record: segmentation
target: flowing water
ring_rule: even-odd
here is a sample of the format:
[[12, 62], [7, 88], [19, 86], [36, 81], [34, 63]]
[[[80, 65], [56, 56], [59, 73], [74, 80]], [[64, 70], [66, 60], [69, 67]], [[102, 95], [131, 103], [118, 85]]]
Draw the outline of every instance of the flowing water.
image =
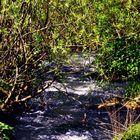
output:
[[[46, 89], [44, 93], [30, 101], [27, 109], [21, 114], [16, 117], [16, 122], [14, 125], [16, 132], [16, 136], [15, 136], [17, 140], [102, 140], [110, 140], [112, 136], [112, 132], [110, 128], [110, 122], [107, 111], [104, 109], [97, 109], [97, 104], [101, 102], [101, 99], [108, 98], [114, 96], [122, 96], [123, 91], [127, 83], [110, 83], [105, 86], [99, 84], [99, 79], [98, 81], [93, 78], [97, 76], [92, 75], [94, 77], [85, 76], [88, 72], [92, 72], [96, 73], [96, 69], [92, 63], [94, 60], [94, 55], [89, 55], [77, 54], [70, 57], [70, 63], [66, 65], [66, 63], [62, 65], [62, 69], [65, 74], [65, 79], [55, 81], [50, 88]], [[49, 65], [49, 63], [46, 64]]]

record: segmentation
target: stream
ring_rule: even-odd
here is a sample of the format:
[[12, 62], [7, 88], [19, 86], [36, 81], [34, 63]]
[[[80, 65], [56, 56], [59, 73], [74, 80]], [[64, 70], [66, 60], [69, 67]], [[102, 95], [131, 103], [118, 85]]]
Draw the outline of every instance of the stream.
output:
[[[93, 63], [95, 57], [94, 54], [85, 55], [80, 53], [81, 54], [76, 54], [70, 57], [70, 61], [68, 65], [67, 63], [62, 64], [62, 70], [65, 74], [65, 79], [61, 79], [57, 80], [43, 93], [39, 96], [31, 100], [28, 104], [28, 108], [21, 114], [16, 116], [16, 120], [14, 124], [16, 135], [16, 140], [111, 140], [113, 135], [113, 131], [111, 130], [110, 119], [108, 113], [105, 109], [97, 109], [97, 105], [104, 99], [116, 96], [123, 96], [124, 88], [129, 83], [125, 82], [104, 83], [100, 84], [101, 80], [96, 80], [96, 75], [89, 77], [87, 74], [90, 72], [96, 73], [95, 67]], [[49, 66], [49, 63], [45, 64]]]

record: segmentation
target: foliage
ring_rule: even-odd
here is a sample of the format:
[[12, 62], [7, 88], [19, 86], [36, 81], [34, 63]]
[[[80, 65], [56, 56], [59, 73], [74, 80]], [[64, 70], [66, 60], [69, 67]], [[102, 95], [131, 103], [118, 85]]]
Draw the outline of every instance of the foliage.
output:
[[113, 1], [109, 0], [109, 1], [105, 3], [97, 2], [97, 7], [98, 13], [97, 11], [98, 16], [96, 16], [97, 26], [96, 25], [98, 32], [99, 38], [102, 45], [97, 56], [97, 66], [100, 73], [105, 78], [109, 80], [117, 80], [121, 79], [122, 80], [133, 79], [138, 77], [140, 73], [139, 68], [140, 70], [140, 41], [139, 43], [140, 38], [139, 34], [140, 22], [140, 9], [139, 7], [140, 3], [138, 0], [132, 1], [133, 0], [125, 1]]
[[[45, 46], [43, 44], [42, 46], [43, 40], [43, 35], [42, 37], [43, 32], [38, 32], [41, 30], [42, 26], [40, 22], [41, 18], [39, 13], [37, 12], [41, 10], [41, 9], [40, 5], [37, 6], [35, 2], [31, 1], [24, 1], [24, 2], [20, 0], [14, 1], [3, 0], [1, 3], [0, 7], [1, 11], [1, 23], [0, 21], [1, 27], [0, 33], [1, 39], [1, 51], [0, 74], [2, 78], [1, 79], [0, 83], [1, 91], [2, 91], [0, 97], [1, 100], [0, 109], [4, 109], [9, 108], [12, 104], [17, 103], [21, 101], [26, 99], [26, 97], [28, 97], [27, 91], [31, 88], [35, 89], [40, 83], [39, 78], [37, 80], [37, 75], [41, 72], [41, 68], [39, 66], [41, 63], [43, 59], [46, 55], [46, 51], [43, 51], [48, 49], [43, 47]], [[48, 4], [46, 3], [44, 2], [44, 4]]]
[[140, 123], [136, 123], [138, 124], [135, 124], [129, 128], [128, 129], [126, 132], [124, 132], [122, 139], [123, 140], [139, 140], [140, 138]]
[[[111, 123], [111, 125], [113, 133], [112, 133], [109, 135], [114, 134], [111, 137], [113, 136], [113, 140], [129, 140], [133, 139], [135, 140], [139, 140], [140, 136], [140, 126], [139, 117], [140, 119], [139, 113], [135, 113], [138, 111], [140, 111], [135, 108], [136, 107], [129, 105], [131, 106], [126, 106], [128, 105], [121, 107], [119, 109], [114, 107], [114, 109], [112, 108], [107, 108], [109, 115]], [[126, 111], [125, 115], [124, 113], [124, 107], [127, 108]], [[129, 102], [129, 103], [133, 101], [129, 101], [125, 103], [127, 104]]]
[[7, 131], [13, 131], [13, 127], [10, 126], [4, 123], [0, 122], [0, 135], [2, 135], [3, 139], [6, 140], [10, 140], [10, 139], [7, 134]]
[[86, 47], [90, 46], [94, 46], [94, 35], [92, 29], [95, 23], [94, 20], [94, 15], [92, 2], [88, 0], [79, 1], [71, 0], [66, 1], [60, 0], [61, 1], [53, 0], [24, 0], [26, 1], [18, 0], [14, 1], [2, 0], [0, 4], [1, 13], [1, 18], [0, 23], [1, 27], [0, 32], [1, 53], [0, 70], [0, 76], [2, 77], [0, 83], [1, 88], [0, 103], [0, 108], [3, 110], [12, 106], [12, 104], [21, 102], [26, 100], [31, 94], [39, 89], [39, 85], [43, 84], [42, 79], [44, 76], [44, 72], [41, 68], [44, 67], [44, 61], [54, 61], [58, 63], [65, 61], [65, 58], [71, 50], [73, 51], [82, 50]]
[[60, 1], [54, 0], [40, 0], [42, 1], [34, 0], [25, 0], [27, 1], [18, 0], [14, 1], [2, 0], [0, 5], [1, 13], [1, 23], [0, 21], [1, 28], [0, 32], [1, 40], [1, 60], [0, 73], [2, 80], [0, 81], [2, 94], [1, 95], [1, 108], [5, 108], [9, 102], [17, 100], [18, 102], [25, 97], [23, 94], [26, 89], [38, 87], [41, 81], [39, 79], [42, 67], [40, 67], [44, 60], [59, 62], [63, 62], [70, 52], [71, 51], [80, 51], [88, 49], [93, 50], [97, 49], [98, 51], [96, 65], [101, 75], [110, 80], [115, 79], [119, 77], [127, 79], [128, 78], [134, 78], [139, 75], [140, 49], [139, 42], [140, 14], [139, 6], [140, 2], [136, 0], [122, 1], [114, 1], [110, 0], [106, 1], [74, 0]]
[[127, 87], [125, 91], [125, 96], [128, 97], [135, 97], [139, 95], [140, 95], [140, 81], [134, 81], [130, 83]]
[[[47, 74], [48, 78], [50, 74], [61, 71], [57, 68], [50, 69], [45, 67], [45, 61], [52, 62], [60, 64], [67, 60], [65, 58], [69, 56], [72, 51], [84, 51], [89, 50], [97, 52], [96, 66], [100, 74], [105, 78], [109, 80], [117, 80], [137, 79], [140, 74], [140, 23], [140, 1], [138, 0], [96, 0], [23, 0], [2, 0], [0, 3], [0, 51], [1, 55], [0, 64], [0, 74], [1, 78], [0, 83], [0, 110], [5, 110], [11, 108], [13, 108], [14, 104], [21, 103], [34, 96], [37, 91], [41, 91], [43, 82], [43, 79]], [[134, 91], [138, 94], [139, 88], [139, 83], [135, 82], [126, 90], [126, 96], [135, 96]]]

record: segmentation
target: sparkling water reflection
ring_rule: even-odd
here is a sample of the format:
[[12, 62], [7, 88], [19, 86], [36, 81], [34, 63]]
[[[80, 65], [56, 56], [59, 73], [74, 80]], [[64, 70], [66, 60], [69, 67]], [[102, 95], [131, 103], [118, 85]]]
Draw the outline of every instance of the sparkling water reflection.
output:
[[71, 63], [62, 65], [62, 70], [67, 73], [66, 78], [64, 83], [59, 81], [55, 81], [51, 87], [47, 89], [44, 94], [31, 100], [29, 104], [30, 108], [20, 115], [16, 116], [17, 123], [15, 124], [16, 134], [16, 139], [19, 140], [102, 140], [109, 140], [112, 138], [108, 134], [109, 128], [108, 126], [109, 122], [109, 118], [106, 110], [97, 110], [96, 104], [100, 102], [101, 98], [106, 98], [112, 96], [120, 96], [123, 91], [123, 87], [128, 83], [113, 83], [106, 87], [107, 88], [100, 87], [95, 79], [87, 78], [85, 75], [86, 72], [93, 71], [95, 70], [95, 66], [91, 63], [94, 59], [94, 55], [89, 57], [84, 57], [78, 54], [77, 56], [71, 57]]

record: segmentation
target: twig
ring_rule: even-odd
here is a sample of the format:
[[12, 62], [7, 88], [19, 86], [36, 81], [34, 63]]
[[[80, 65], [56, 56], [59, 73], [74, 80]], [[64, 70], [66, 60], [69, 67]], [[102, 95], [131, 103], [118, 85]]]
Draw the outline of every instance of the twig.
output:
[[8, 94], [8, 96], [4, 102], [0, 107], [1, 110], [5, 108], [10, 100], [11, 97], [15, 89], [17, 82], [18, 74], [18, 70], [19, 70], [17, 66], [16, 67], [16, 72], [14, 84], [11, 90]]

